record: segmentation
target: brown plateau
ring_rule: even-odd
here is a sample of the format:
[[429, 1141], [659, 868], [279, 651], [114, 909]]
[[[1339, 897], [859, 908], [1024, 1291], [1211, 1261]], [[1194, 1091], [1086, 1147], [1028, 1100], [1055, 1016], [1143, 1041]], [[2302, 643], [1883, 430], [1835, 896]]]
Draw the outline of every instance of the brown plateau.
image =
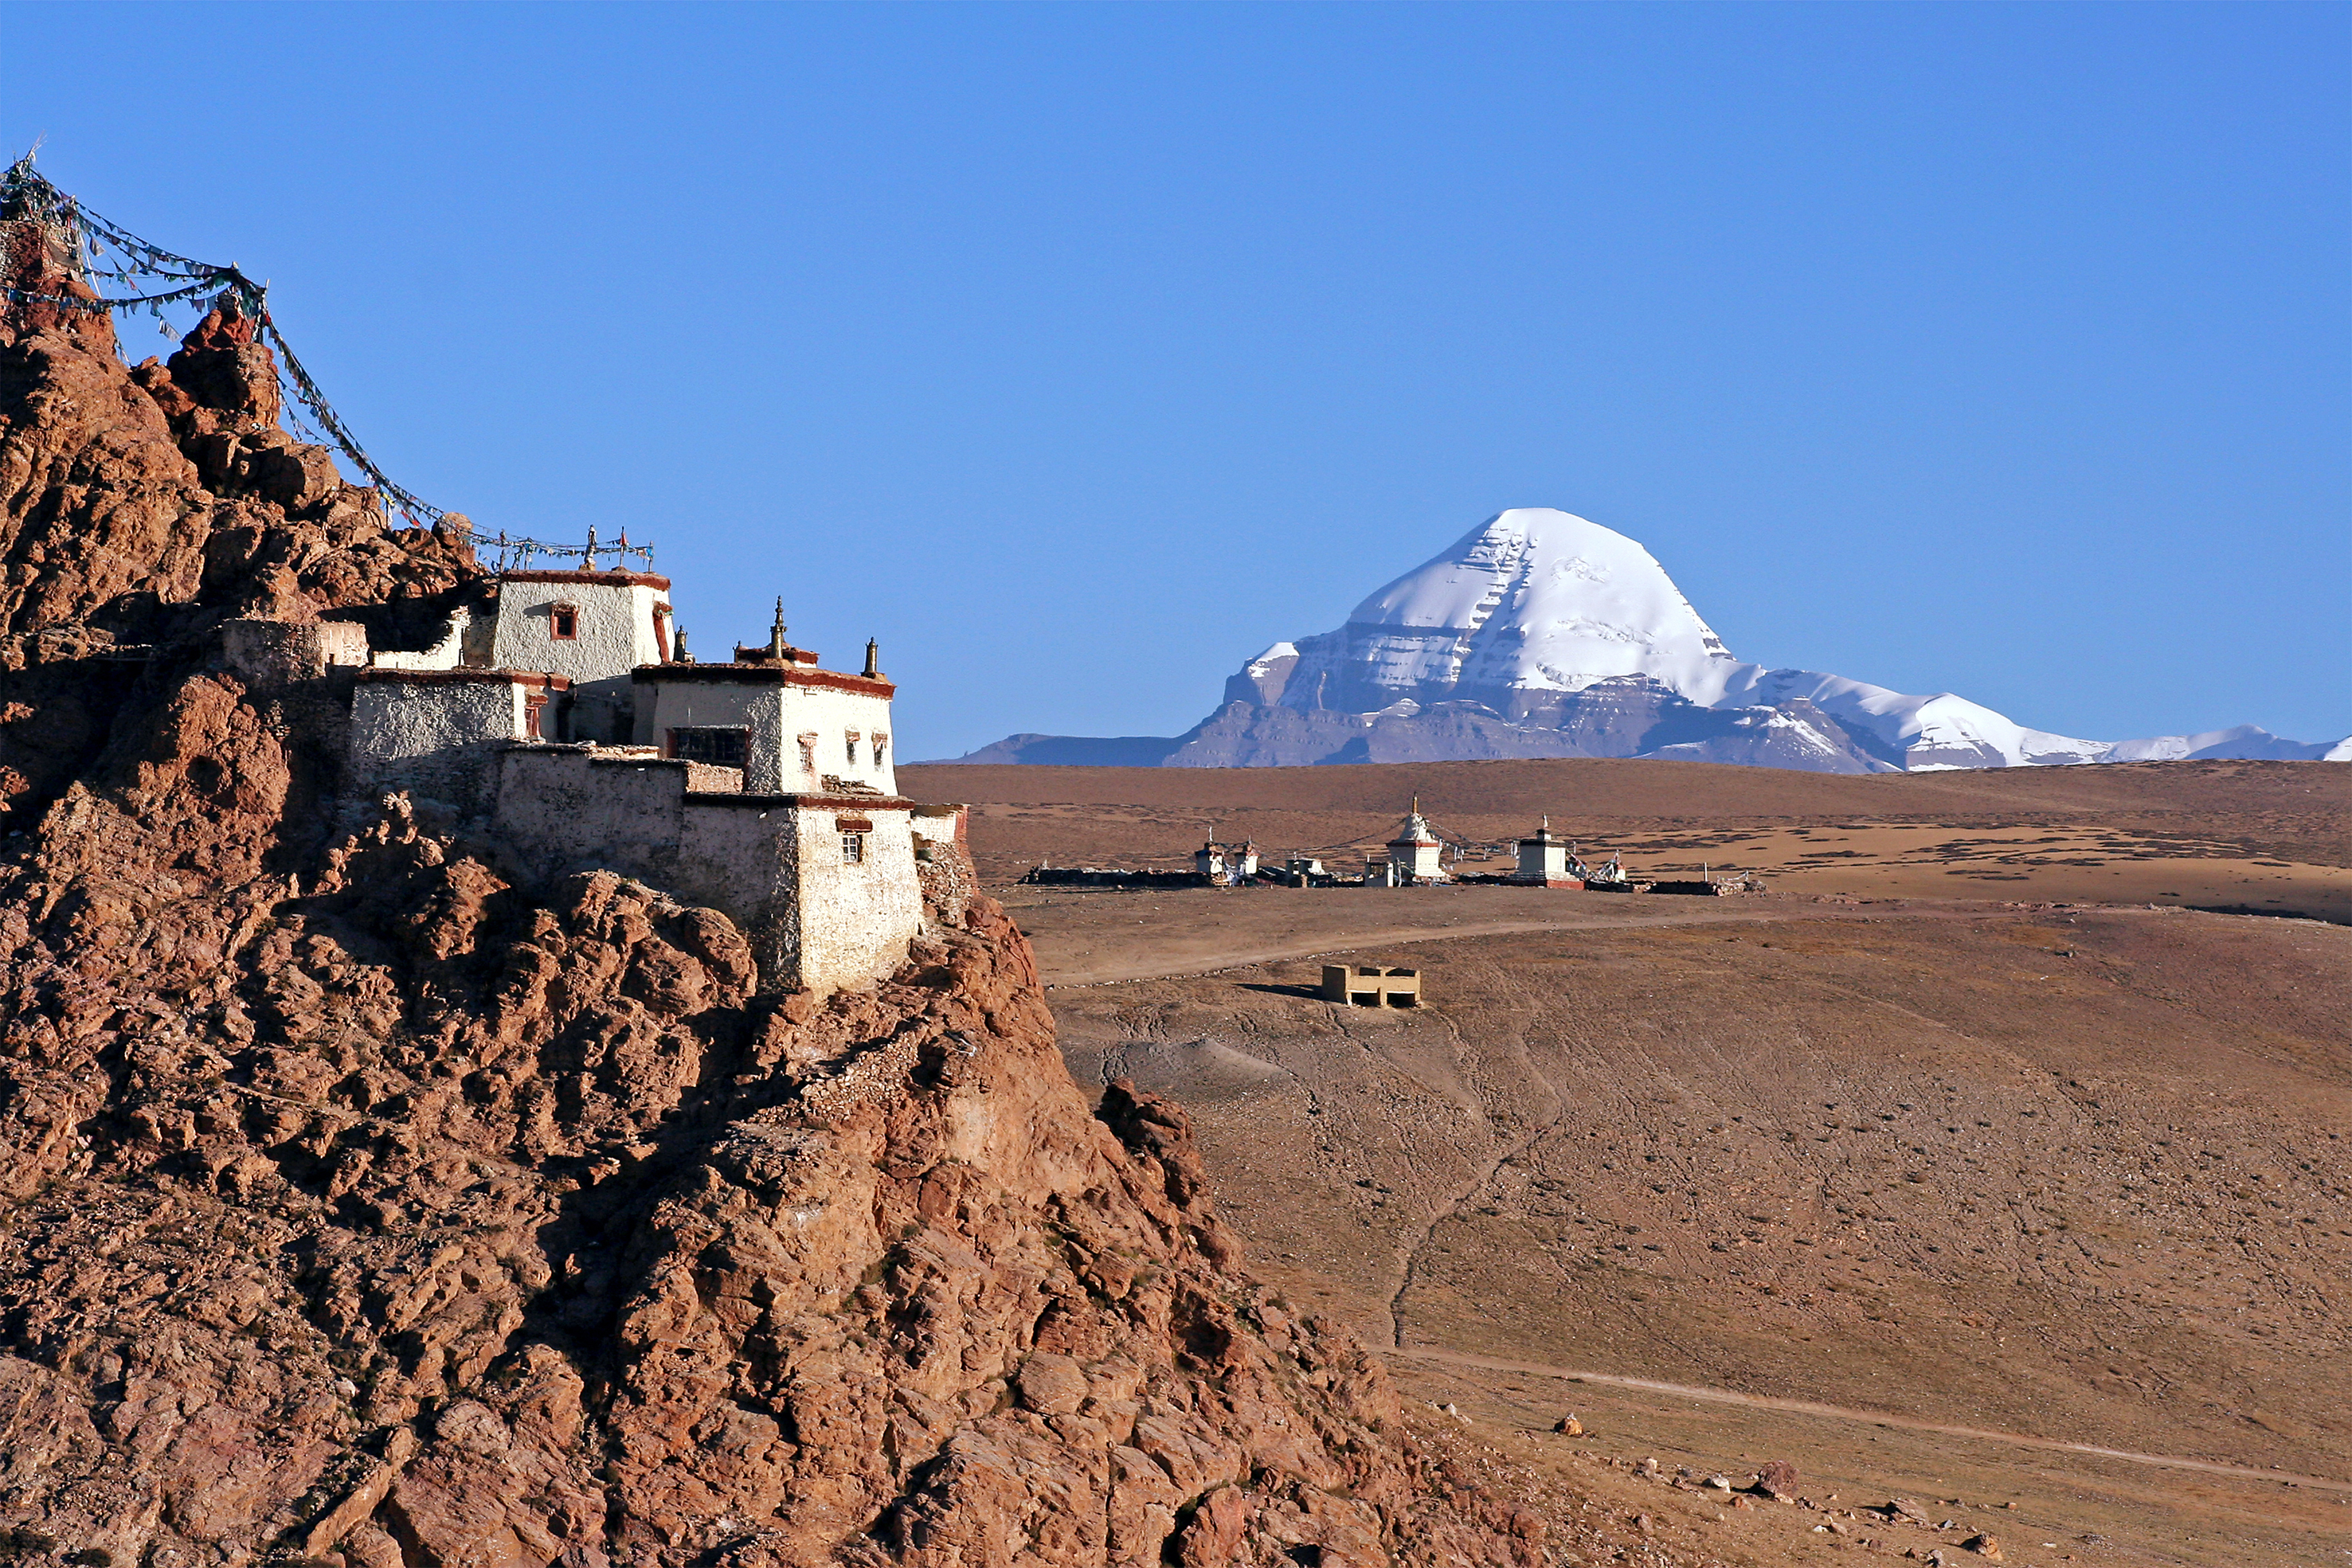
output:
[[[1248, 770], [904, 768], [904, 788], [974, 801], [972, 852], [1034, 946], [1074, 1076], [1131, 1081], [1187, 1106], [1232, 1223], [1271, 1282], [1354, 1327], [1520, 1497], [1545, 1488], [1649, 1521], [1646, 1550], [1766, 1562], [1926, 1557], [2052, 1563], [2336, 1563], [2352, 1545], [2352, 770], [2335, 764], [2221, 762], [1852, 779], [1694, 764], [1573, 760]], [[1708, 900], [1487, 886], [1123, 892], [1015, 885], [1027, 863], [1171, 866], [1203, 838], [1255, 840], [1267, 861], [1381, 843], [1413, 794], [1439, 828], [1482, 841], [1523, 835], [1538, 817], [1643, 876], [1755, 871], [1769, 892]], [[1352, 1009], [1319, 999], [1325, 964], [1411, 965], [1428, 987], [1421, 1009]], [[1773, 1460], [1794, 1466], [1790, 1507], [1735, 1508]]]

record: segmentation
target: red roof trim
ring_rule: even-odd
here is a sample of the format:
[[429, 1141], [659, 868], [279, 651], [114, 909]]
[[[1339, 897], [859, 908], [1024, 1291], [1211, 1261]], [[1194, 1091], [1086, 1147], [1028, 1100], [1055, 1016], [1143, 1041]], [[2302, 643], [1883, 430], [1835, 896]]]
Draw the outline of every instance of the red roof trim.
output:
[[511, 570], [499, 574], [499, 580], [532, 583], [572, 583], [608, 586], [626, 585], [649, 587], [666, 591], [671, 588], [671, 580], [665, 577], [636, 572], [610, 571]]
[[887, 698], [895, 694], [895, 683], [844, 673], [776, 664], [671, 664], [636, 666], [632, 678], [637, 683], [694, 683], [793, 685], [843, 690]]
[[689, 803], [736, 806], [763, 810], [801, 809], [855, 811], [860, 813], [912, 811], [914, 802], [905, 798], [864, 796], [840, 796], [819, 794], [766, 794], [688, 791], [685, 798]]

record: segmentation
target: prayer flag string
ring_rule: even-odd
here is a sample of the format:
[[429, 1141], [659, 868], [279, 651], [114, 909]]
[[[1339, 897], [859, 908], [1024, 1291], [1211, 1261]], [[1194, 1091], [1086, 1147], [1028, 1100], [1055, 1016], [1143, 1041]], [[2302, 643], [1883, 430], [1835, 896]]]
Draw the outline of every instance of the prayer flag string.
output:
[[[240, 314], [249, 315], [276, 354], [283, 388], [326, 439], [414, 523], [427, 525], [452, 517], [393, 481], [361, 445], [293, 351], [267, 308], [267, 286], [256, 283], [236, 267], [200, 262], [153, 245], [87, 208], [37, 172], [29, 152], [0, 176], [0, 225], [31, 224], [64, 238], [77, 271], [138, 286], [172, 285], [152, 292], [88, 298], [34, 291], [12, 285], [0, 289], [10, 302], [87, 312], [145, 309], [161, 318], [163, 306], [217, 294]], [[109, 250], [118, 260], [100, 260]]]

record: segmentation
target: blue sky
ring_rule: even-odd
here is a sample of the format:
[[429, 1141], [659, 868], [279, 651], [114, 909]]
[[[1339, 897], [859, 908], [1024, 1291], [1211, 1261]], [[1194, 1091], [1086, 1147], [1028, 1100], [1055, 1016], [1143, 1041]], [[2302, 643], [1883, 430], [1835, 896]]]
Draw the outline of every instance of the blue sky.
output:
[[2352, 590], [2352, 321], [2347, 304], [2352, 7], [2229, 5], [312, 6], [14, 5], [0, 41], [0, 139], [107, 215], [174, 249], [269, 277], [276, 316], [352, 426], [395, 478], [493, 532], [653, 538], [702, 649], [760, 634], [782, 592], [796, 640], [846, 665], [876, 634], [901, 694], [901, 755], [949, 756], [1010, 732], [1175, 733], [1213, 708], [1226, 674], [1271, 641], [1330, 629], [1361, 596], [1506, 506], [1562, 506], [1648, 544], [1740, 657], [1978, 699], [2034, 727], [2105, 739], [2255, 722], [2306, 740], [2352, 732], [2345, 632]]

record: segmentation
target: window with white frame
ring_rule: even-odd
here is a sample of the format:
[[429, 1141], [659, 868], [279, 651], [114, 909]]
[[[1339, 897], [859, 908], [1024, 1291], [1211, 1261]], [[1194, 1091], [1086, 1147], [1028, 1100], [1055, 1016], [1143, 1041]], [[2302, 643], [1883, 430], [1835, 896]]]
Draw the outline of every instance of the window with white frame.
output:
[[862, 863], [865, 859], [866, 835], [862, 833], [849, 832], [841, 834], [842, 858], [845, 863]]

